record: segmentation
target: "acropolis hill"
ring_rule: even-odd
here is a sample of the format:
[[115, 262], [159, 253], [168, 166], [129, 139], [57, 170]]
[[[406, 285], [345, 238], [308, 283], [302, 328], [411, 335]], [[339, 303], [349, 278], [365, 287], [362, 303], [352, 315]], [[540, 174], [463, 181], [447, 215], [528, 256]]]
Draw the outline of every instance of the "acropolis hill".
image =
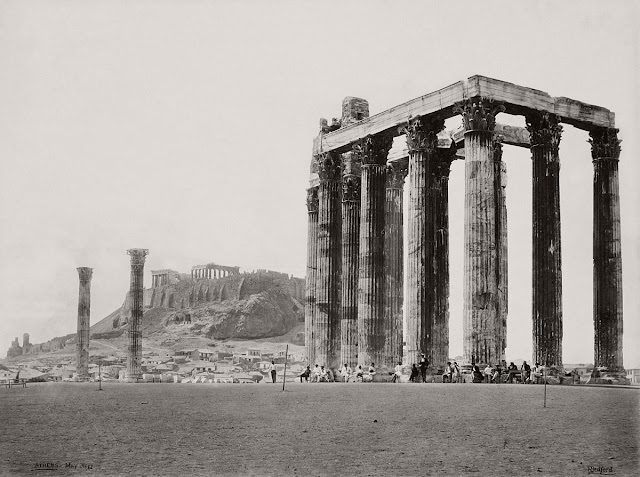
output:
[[[304, 343], [304, 336], [296, 337], [295, 329], [299, 328], [302, 333], [303, 312], [304, 280], [271, 270], [259, 270], [249, 273], [239, 273], [238, 267], [226, 267], [211, 264], [194, 267], [190, 275], [170, 270], [152, 270], [152, 287], [144, 289], [144, 313], [142, 321], [142, 334], [144, 339], [151, 339], [157, 348], [169, 350], [190, 343], [203, 345], [212, 340], [249, 340], [276, 337], [286, 335], [292, 343]], [[91, 341], [105, 343], [107, 354], [114, 354], [114, 347], [123, 352], [127, 350], [126, 333], [131, 312], [130, 298], [128, 293], [121, 307], [90, 327]], [[7, 354], [7, 358], [25, 355], [37, 355], [40, 360], [48, 353], [75, 353], [76, 332], [38, 344], [30, 344], [26, 332], [22, 348], [16, 338]], [[74, 319], [69, 316], [69, 329], [73, 329]]]

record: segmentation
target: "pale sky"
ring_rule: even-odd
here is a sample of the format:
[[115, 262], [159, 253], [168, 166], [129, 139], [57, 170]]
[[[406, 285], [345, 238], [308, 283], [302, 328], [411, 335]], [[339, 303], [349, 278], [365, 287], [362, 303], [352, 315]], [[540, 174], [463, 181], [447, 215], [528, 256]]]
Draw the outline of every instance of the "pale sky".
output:
[[[639, 11], [634, 2], [566, 1], [513, 2], [301, 1], [66, 1], [0, 1], [0, 356], [4, 357], [12, 339], [28, 332], [33, 343], [76, 331], [78, 290], [77, 266], [93, 267], [91, 320], [93, 324], [121, 305], [129, 286], [129, 247], [149, 248], [144, 284], [150, 286], [150, 269], [170, 268], [187, 273], [193, 265], [213, 261], [246, 269], [266, 268], [305, 276], [307, 215], [305, 202], [311, 148], [320, 117], [339, 117], [343, 96], [366, 97], [372, 114], [477, 74], [492, 77], [608, 108], [615, 113], [622, 145], [620, 172], [624, 298], [624, 365], [640, 368], [640, 233], [638, 180], [640, 176], [639, 50]], [[593, 362], [592, 273], [592, 166], [587, 133], [566, 125], [560, 148], [564, 331], [563, 362]], [[505, 147], [503, 157], [508, 165], [509, 283], [508, 359], [531, 358], [531, 164], [529, 150]], [[451, 251], [451, 356], [462, 353], [462, 295], [463, 165], [457, 162], [452, 169], [450, 185]], [[523, 118], [501, 116], [498, 121], [524, 126]], [[459, 117], [447, 123], [457, 127]]]

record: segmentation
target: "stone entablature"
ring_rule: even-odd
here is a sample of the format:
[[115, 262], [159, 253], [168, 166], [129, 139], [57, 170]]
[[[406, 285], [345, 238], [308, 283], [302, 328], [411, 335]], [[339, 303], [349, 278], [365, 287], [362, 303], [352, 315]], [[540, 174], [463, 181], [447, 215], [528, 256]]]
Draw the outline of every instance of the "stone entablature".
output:
[[211, 279], [222, 278], [234, 275], [239, 275], [239, 271], [240, 267], [234, 266], [225, 266], [214, 263], [209, 263], [205, 265], [196, 265], [192, 267], [191, 273], [192, 279]]

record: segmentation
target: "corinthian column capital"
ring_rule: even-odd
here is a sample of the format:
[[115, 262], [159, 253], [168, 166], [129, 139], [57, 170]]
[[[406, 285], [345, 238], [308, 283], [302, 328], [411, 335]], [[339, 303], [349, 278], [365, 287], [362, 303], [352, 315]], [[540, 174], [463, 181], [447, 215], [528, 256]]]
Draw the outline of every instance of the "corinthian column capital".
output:
[[318, 174], [321, 181], [338, 181], [340, 178], [341, 169], [340, 158], [338, 154], [333, 152], [327, 152], [325, 153], [321, 153], [316, 156], [316, 160], [318, 165]]
[[406, 126], [400, 129], [406, 136], [409, 152], [426, 151], [433, 153], [437, 150], [438, 142], [437, 133], [444, 129], [444, 118], [437, 117], [420, 117], [409, 120]]
[[388, 153], [392, 146], [393, 141], [393, 137], [385, 135], [379, 134], [377, 135], [369, 135], [357, 141], [353, 146], [354, 151], [361, 157], [362, 163], [364, 165], [382, 165], [386, 164]]
[[548, 112], [534, 113], [533, 112], [526, 115], [526, 128], [530, 134], [530, 141], [531, 147], [542, 146], [547, 146], [557, 153], [559, 149], [559, 145], [563, 128], [559, 123], [560, 119], [557, 115]]
[[307, 207], [309, 213], [318, 212], [319, 205], [318, 192], [318, 187], [312, 187], [307, 190]]
[[146, 256], [149, 252], [148, 249], [130, 249], [126, 251], [131, 257], [130, 261], [132, 266], [144, 266]]
[[387, 189], [402, 189], [408, 172], [408, 163], [392, 162], [387, 165]]
[[462, 114], [463, 123], [466, 131], [493, 131], [495, 127], [495, 118], [498, 113], [504, 112], [506, 108], [502, 103], [488, 98], [477, 97], [465, 100], [454, 105], [453, 112]]
[[593, 160], [605, 158], [618, 160], [621, 150], [620, 146], [621, 140], [618, 139], [617, 134], [619, 130], [615, 128], [602, 128], [600, 129], [589, 131], [590, 138], [588, 141], [591, 145], [592, 156]]

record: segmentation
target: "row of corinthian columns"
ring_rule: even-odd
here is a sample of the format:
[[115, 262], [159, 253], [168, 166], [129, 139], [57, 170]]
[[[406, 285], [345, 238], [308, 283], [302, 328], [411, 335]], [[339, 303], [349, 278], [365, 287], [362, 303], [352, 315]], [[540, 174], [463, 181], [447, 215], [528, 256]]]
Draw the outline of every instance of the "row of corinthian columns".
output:
[[[444, 116], [436, 114], [413, 118], [398, 132], [406, 136], [409, 160], [386, 164], [393, 137], [388, 132], [364, 137], [354, 142], [349, 153], [325, 152], [314, 157], [320, 184], [308, 189], [307, 203], [309, 215], [305, 335], [308, 362], [336, 369], [344, 363], [350, 366], [371, 364], [391, 368], [401, 360], [406, 364], [418, 363], [422, 352], [436, 369], [445, 367], [449, 351], [449, 242], [448, 185], [450, 166], [456, 155], [455, 142], [450, 149], [439, 148], [437, 134], [444, 129]], [[496, 114], [506, 111], [502, 103], [478, 97], [455, 104], [453, 111], [461, 115], [464, 127], [465, 179], [463, 345], [465, 362], [501, 364], [505, 359], [508, 301], [508, 252], [506, 194], [506, 167], [502, 159], [502, 145], [494, 133]], [[533, 362], [562, 368], [562, 282], [560, 222], [559, 144], [562, 131], [561, 118], [549, 112], [530, 110], [525, 114], [532, 158], [532, 314]], [[622, 302], [618, 168], [620, 148], [616, 129], [594, 127], [590, 132], [594, 170], [594, 293], [595, 365], [622, 371]], [[403, 328], [403, 183], [408, 173], [406, 307]]]

